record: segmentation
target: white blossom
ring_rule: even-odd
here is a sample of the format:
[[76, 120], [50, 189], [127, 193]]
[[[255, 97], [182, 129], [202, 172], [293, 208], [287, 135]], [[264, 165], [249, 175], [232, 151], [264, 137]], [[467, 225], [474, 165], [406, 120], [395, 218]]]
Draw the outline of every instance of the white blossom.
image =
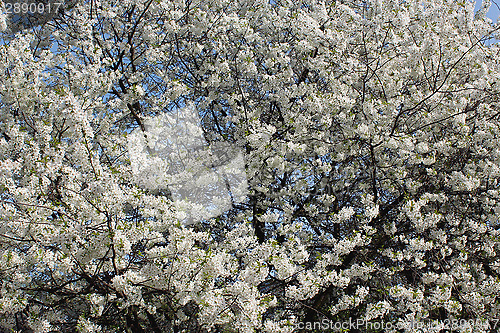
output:
[[[383, 0], [361, 2], [228, 0], [188, 2], [179, 0], [145, 1], [82, 1], [17, 33], [4, 4], [0, 20], [0, 247], [0, 331], [115, 332], [156, 331], [293, 332], [305, 321], [320, 321], [326, 316], [408, 324], [446, 319], [474, 320], [477, 325], [458, 329], [465, 332], [489, 332], [487, 319], [500, 316], [499, 296], [500, 132], [498, 112], [499, 80], [498, 45], [487, 41], [498, 37], [497, 25], [486, 17], [489, 1], [475, 14], [473, 1], [434, 0], [402, 2]], [[437, 326], [422, 331], [435, 332], [445, 328]]]

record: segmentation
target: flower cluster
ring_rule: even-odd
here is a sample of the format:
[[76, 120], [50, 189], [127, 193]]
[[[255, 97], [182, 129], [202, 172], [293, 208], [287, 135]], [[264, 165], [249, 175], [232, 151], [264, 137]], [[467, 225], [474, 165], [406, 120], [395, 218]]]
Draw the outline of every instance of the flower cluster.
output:
[[352, 317], [368, 323], [467, 322], [462, 331], [493, 332], [492, 318], [500, 318], [500, 158], [499, 147], [500, 46], [485, 42], [498, 32], [498, 24], [484, 17], [489, 1], [475, 16], [472, 2], [451, 0], [378, 1], [279, 1], [83, 0], [72, 4], [53, 21], [21, 34], [12, 34], [0, 13], [0, 171], [0, 331], [45, 332], [292, 332], [306, 322], [339, 322]]

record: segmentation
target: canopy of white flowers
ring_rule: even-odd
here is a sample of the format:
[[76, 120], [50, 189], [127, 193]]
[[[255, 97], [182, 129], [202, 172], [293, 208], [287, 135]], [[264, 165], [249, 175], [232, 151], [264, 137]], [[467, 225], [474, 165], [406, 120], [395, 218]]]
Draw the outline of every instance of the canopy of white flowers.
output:
[[[414, 332], [413, 323], [425, 323], [424, 332], [436, 332], [453, 323], [457, 332], [494, 332], [500, 313], [500, 47], [487, 41], [498, 38], [499, 25], [485, 17], [487, 6], [474, 15], [474, 3], [464, 0], [353, 1], [291, 0], [82, 0], [51, 16], [46, 23], [16, 32], [6, 11], [0, 15], [0, 183], [0, 332], [294, 332], [312, 323], [357, 321], [387, 323], [383, 332]], [[151, 140], [148, 124], [171, 117], [188, 108], [195, 109], [200, 123], [191, 128], [208, 147], [229, 147], [239, 163], [225, 163], [225, 174], [240, 172], [237, 180], [222, 189], [230, 194], [208, 216], [194, 205], [189, 214], [200, 213], [188, 224], [177, 203], [190, 195], [175, 188], [171, 179], [138, 177], [152, 160], [175, 163], [146, 148], [138, 161], [131, 139]], [[183, 154], [183, 172], [169, 173], [190, 182], [189, 192], [219, 181], [208, 177], [195, 177], [189, 165], [203, 165], [215, 175], [216, 166], [199, 161], [199, 154]], [[372, 327], [349, 328], [351, 332], [382, 332]], [[163, 151], [174, 149], [167, 139]]]

